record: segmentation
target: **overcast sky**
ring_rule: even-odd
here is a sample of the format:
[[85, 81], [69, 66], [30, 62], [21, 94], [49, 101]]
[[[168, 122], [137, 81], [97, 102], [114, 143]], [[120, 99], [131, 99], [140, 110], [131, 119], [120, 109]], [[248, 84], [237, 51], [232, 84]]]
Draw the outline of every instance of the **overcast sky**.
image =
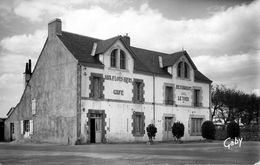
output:
[[187, 51], [200, 71], [217, 84], [224, 84], [229, 87], [238, 89], [248, 93], [254, 92], [260, 94], [260, 80], [259, 76], [260, 64], [260, 1], [244, 0], [66, 0], [0, 0], [0, 117], [4, 117], [10, 108], [18, 103], [21, 97], [24, 87], [23, 74], [26, 61], [31, 58], [34, 65], [39, 55], [47, 36], [47, 25], [49, 21], [55, 18], [59, 18], [62, 20], [63, 30], [102, 39], [106, 39], [118, 35], [123, 35], [128, 33], [131, 38], [131, 44], [138, 47], [160, 51], [168, 53], [179, 51], [183, 48]]

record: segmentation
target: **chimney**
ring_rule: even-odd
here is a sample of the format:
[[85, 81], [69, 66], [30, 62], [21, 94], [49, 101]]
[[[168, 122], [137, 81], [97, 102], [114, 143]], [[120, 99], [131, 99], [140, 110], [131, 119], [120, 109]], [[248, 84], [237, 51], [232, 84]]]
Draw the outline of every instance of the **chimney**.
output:
[[62, 23], [60, 19], [57, 18], [53, 20], [48, 23], [48, 36], [49, 38], [54, 37], [57, 35], [61, 35], [62, 33], [61, 34], [62, 28]]
[[28, 71], [31, 75], [31, 59], [29, 59], [28, 66]]
[[25, 88], [27, 84], [28, 84], [31, 77], [31, 60], [30, 58], [28, 63], [26, 63], [26, 64], [24, 76]]
[[125, 39], [125, 40], [128, 46], [129, 45], [130, 47], [130, 36], [129, 38], [128, 34], [127, 32], [125, 36], [122, 37]]

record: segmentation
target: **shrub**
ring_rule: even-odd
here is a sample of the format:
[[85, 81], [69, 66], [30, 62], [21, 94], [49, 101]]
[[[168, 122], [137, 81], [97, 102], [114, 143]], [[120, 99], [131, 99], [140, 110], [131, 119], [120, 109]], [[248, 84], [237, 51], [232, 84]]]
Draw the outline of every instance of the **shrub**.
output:
[[228, 124], [227, 129], [227, 136], [233, 139], [236, 137], [239, 137], [240, 135], [240, 129], [239, 125], [235, 122], [232, 122]]
[[216, 130], [214, 125], [212, 121], [205, 121], [202, 125], [201, 129], [202, 131], [202, 137], [208, 139], [214, 139], [215, 137]]
[[183, 123], [177, 122], [175, 122], [172, 127], [172, 132], [173, 136], [174, 136], [179, 140], [182, 136], [183, 138], [184, 132], [184, 127]]
[[157, 133], [157, 129], [154, 124], [149, 124], [146, 129], [147, 130], [147, 134], [150, 142], [152, 142], [152, 138], [155, 137], [156, 133]]

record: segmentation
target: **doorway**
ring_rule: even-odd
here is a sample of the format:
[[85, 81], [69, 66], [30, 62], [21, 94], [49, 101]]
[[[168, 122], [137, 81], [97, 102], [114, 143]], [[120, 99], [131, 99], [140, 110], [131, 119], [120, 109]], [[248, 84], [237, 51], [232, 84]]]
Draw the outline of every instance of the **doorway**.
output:
[[14, 139], [14, 123], [10, 123], [10, 141], [13, 141]]
[[164, 128], [165, 134], [165, 140], [172, 140], [173, 138], [172, 131], [172, 127], [174, 120], [175, 119], [171, 116], [172, 117], [168, 116], [165, 116], [165, 128], [164, 126], [165, 130]]
[[104, 128], [103, 119], [103, 114], [97, 113], [91, 113], [90, 118], [90, 143], [101, 143], [102, 141], [102, 137]]

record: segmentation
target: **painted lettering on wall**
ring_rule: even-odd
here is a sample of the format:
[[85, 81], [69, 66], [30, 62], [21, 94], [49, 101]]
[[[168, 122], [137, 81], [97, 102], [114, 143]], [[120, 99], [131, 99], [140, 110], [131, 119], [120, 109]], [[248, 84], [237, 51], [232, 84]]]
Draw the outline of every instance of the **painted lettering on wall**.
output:
[[109, 75], [105, 75], [105, 80], [118, 81], [124, 82], [127, 83], [132, 83], [132, 81], [133, 83], [132, 78], [127, 77], [115, 76]]
[[113, 90], [113, 94], [118, 95], [124, 95], [124, 91], [122, 90]]
[[176, 85], [176, 98], [177, 96], [176, 104], [179, 105], [187, 105], [187, 106], [191, 105], [191, 92], [192, 87], [188, 86], [180, 85]]
[[189, 90], [191, 90], [191, 87], [190, 86], [176, 85], [176, 89]]

